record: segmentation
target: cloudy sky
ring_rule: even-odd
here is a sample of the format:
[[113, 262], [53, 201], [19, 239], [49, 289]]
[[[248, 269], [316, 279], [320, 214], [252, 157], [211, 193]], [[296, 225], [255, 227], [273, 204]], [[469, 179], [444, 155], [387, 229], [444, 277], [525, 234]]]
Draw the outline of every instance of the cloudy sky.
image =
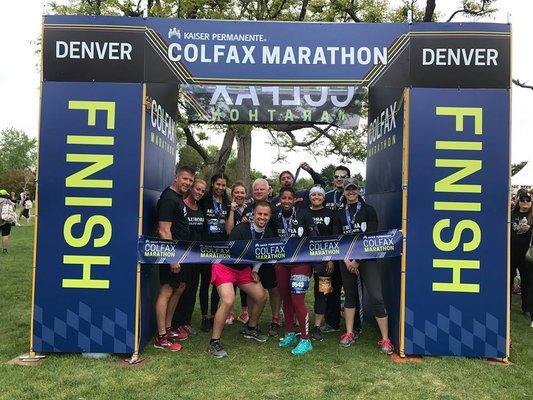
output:
[[[41, 31], [41, 18], [44, 8], [44, 1], [36, 0], [23, 2], [3, 2], [2, 6], [4, 18], [0, 28], [0, 53], [3, 59], [0, 66], [0, 130], [11, 126], [24, 131], [31, 136], [37, 136], [39, 112], [38, 103], [39, 74], [38, 70], [39, 58], [36, 54], [36, 41]], [[530, 18], [533, 13], [533, 1], [515, 0], [500, 0], [496, 3], [499, 10], [497, 14], [482, 21], [507, 23], [509, 13], [512, 26], [512, 76], [533, 86], [533, 54], [530, 49], [533, 30]], [[512, 92], [512, 162], [533, 159], [533, 113], [530, 108], [533, 103], [533, 90], [524, 89], [514, 86]], [[286, 163], [272, 165], [272, 152], [265, 151], [261, 144], [267, 137], [259, 132], [254, 138], [254, 149], [252, 159], [252, 167], [270, 175], [271, 171], [279, 172], [285, 169], [295, 169], [300, 162], [307, 161], [318, 170], [329, 163], [337, 164], [338, 160], [334, 157], [316, 159], [304, 152], [292, 152]], [[441, 15], [442, 21], [455, 10], [460, 1], [456, 0], [437, 0], [437, 10]], [[352, 171], [364, 173], [364, 163], [355, 163], [351, 165]], [[455, 18], [453, 22], [460, 22], [464, 18]]]

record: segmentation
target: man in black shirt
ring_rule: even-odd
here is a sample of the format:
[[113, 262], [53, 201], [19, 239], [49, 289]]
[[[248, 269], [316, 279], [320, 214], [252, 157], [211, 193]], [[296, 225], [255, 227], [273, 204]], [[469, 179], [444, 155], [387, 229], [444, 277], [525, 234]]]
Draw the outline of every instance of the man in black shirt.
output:
[[[183, 200], [183, 195], [188, 192], [194, 181], [194, 170], [189, 167], [182, 167], [177, 170], [173, 183], [163, 191], [157, 204], [157, 229], [158, 235], [161, 239], [176, 240], [189, 240], [189, 225], [186, 212], [186, 207]], [[181, 267], [179, 263], [173, 263], [160, 265], [160, 282], [161, 286], [156, 303], [156, 316], [158, 335], [154, 340], [154, 347], [178, 352], [183, 346], [171, 340], [175, 338], [179, 338], [179, 334], [171, 329], [172, 318], [180, 297], [185, 288], [183, 279], [180, 275]]]
[[343, 189], [344, 180], [350, 177], [350, 171], [346, 166], [340, 165], [335, 168], [333, 179], [334, 188], [326, 193], [325, 198], [325, 207], [334, 210], [342, 208], [345, 202], [344, 193], [344, 187]]
[[[250, 317], [242, 332], [245, 338], [263, 342], [267, 341], [267, 336], [262, 334], [258, 328], [258, 321], [266, 302], [266, 295], [261, 283], [255, 265], [253, 272], [251, 265], [242, 264], [226, 265], [219, 263], [214, 263], [212, 269], [212, 281], [220, 296], [220, 305], [215, 315], [211, 341], [210, 340], [209, 352], [218, 359], [228, 355], [221, 345], [220, 339], [228, 312], [232, 309], [235, 297], [234, 284], [244, 291], [252, 301], [250, 305]], [[271, 216], [270, 204], [265, 201], [257, 201], [254, 205], [253, 217], [251, 222], [244, 222], [236, 226], [232, 231], [229, 237], [229, 241], [240, 240], [253, 240], [275, 236], [273, 232], [266, 226]]]

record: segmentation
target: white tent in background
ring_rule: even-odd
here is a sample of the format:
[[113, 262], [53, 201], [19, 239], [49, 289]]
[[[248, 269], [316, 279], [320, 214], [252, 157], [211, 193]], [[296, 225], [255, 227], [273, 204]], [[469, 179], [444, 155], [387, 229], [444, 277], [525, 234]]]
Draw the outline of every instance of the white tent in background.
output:
[[513, 188], [524, 187], [533, 187], [533, 162], [531, 159], [517, 174], [511, 177], [511, 183]]

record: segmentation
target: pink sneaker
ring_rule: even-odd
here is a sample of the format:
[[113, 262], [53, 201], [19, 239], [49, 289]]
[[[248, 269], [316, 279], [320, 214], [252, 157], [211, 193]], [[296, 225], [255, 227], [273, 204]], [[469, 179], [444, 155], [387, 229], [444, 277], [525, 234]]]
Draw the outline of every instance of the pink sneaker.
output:
[[345, 348], [350, 347], [354, 342], [355, 344], [356, 337], [354, 333], [352, 332], [346, 332], [340, 336], [340, 346]]
[[187, 325], [183, 325], [178, 328], [180, 331], [184, 331], [188, 334], [189, 338], [191, 336], [195, 336], [197, 333], [196, 329], [195, 329], [189, 324], [185, 324]]
[[382, 339], [377, 342], [378, 346], [380, 346], [382, 352], [388, 355], [390, 355], [394, 353], [394, 347], [392, 343], [389, 339]]
[[169, 350], [174, 352], [182, 349], [182, 345], [181, 344], [176, 342], [172, 342], [169, 338], [167, 334], [163, 335], [160, 339], [160, 337], [156, 336], [153, 341], [155, 349], [156, 348]]
[[189, 335], [186, 331], [181, 328], [183, 327], [178, 327], [177, 329], [169, 328], [167, 331], [167, 337], [170, 339], [176, 339], [181, 341], [183, 340], [187, 340]]
[[234, 317], [232, 312], [229, 312], [226, 318], [225, 324], [228, 325], [232, 325], [234, 321]]
[[242, 310], [239, 314], [237, 318], [237, 320], [245, 324], [249, 321], [249, 315], [248, 311], [244, 310]]

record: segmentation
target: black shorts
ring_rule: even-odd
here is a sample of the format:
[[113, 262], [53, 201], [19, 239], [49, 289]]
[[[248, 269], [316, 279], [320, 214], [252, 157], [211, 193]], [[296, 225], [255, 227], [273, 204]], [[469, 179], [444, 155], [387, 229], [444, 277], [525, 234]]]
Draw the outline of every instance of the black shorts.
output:
[[174, 289], [179, 287], [181, 283], [186, 282], [186, 278], [183, 266], [179, 273], [174, 273], [172, 272], [169, 264], [161, 264], [159, 267], [159, 280], [161, 285], [169, 284]]
[[22, 213], [20, 214], [26, 218], [29, 218], [29, 209], [23, 209]]
[[263, 264], [260, 268], [258, 274], [260, 278], [262, 286], [266, 289], [272, 289], [277, 287], [276, 276], [274, 266], [273, 264]]
[[1, 230], [1, 235], [2, 237], [9, 236], [11, 231], [11, 224], [7, 222], [0, 226]]

